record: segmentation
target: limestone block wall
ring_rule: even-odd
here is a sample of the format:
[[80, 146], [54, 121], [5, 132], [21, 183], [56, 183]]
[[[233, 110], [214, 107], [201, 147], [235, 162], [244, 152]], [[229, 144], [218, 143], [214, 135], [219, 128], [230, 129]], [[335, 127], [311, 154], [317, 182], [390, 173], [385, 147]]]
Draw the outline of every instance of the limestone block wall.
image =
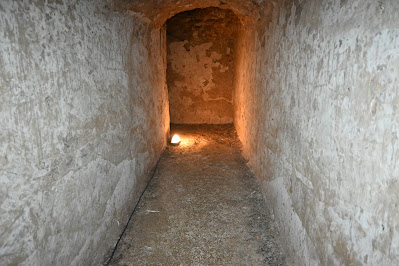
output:
[[237, 75], [235, 122], [245, 152], [255, 173], [260, 179], [266, 196], [273, 208], [290, 252], [296, 261], [304, 265], [399, 265], [399, 146], [398, 142], [399, 112], [399, 21], [397, 17], [399, 10], [399, 1], [385, 1], [357, 0], [351, 1], [285, 1], [266, 10], [255, 31], [245, 27], [239, 35]]
[[215, 124], [233, 123], [233, 101], [232, 96], [234, 85], [234, 57], [236, 33], [239, 21], [232, 11], [215, 8], [207, 8], [183, 12], [169, 19], [167, 23], [168, 57], [167, 80], [169, 92], [171, 123], [198, 124], [204, 123]]
[[109, 1], [35, 1], [21, 1], [5, 0], [0, 2], [0, 221], [0, 264], [49, 265], [97, 265], [103, 262], [105, 254], [113, 248], [148, 178], [148, 173], [155, 165], [164, 147], [169, 126], [168, 100], [165, 76], [166, 70], [166, 35], [164, 29], [155, 29], [146, 21], [132, 12], [114, 12]]

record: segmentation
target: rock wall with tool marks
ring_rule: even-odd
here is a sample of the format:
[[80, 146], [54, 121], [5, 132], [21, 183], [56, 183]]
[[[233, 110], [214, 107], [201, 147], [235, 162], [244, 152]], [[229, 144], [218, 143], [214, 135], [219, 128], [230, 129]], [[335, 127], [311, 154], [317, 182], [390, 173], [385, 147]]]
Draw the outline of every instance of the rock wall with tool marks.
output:
[[148, 173], [155, 165], [166, 143], [166, 137], [169, 127], [168, 101], [165, 76], [166, 68], [166, 36], [164, 28], [154, 29], [147, 20], [132, 12], [113, 12], [109, 1], [18, 1], [6, 0], [0, 2], [0, 211], [0, 264], [11, 265], [91, 265], [103, 262], [105, 254], [113, 248], [137, 200], [147, 181]]
[[246, 154], [255, 173], [261, 180], [266, 197], [272, 206], [289, 250], [297, 264], [306, 265], [394, 265], [399, 264], [399, 150], [398, 138], [399, 120], [399, 21], [397, 17], [399, 10], [399, 1], [317, 1], [284, 1], [267, 10], [254, 27], [249, 26], [240, 30], [237, 48], [237, 82], [235, 98], [235, 124]]

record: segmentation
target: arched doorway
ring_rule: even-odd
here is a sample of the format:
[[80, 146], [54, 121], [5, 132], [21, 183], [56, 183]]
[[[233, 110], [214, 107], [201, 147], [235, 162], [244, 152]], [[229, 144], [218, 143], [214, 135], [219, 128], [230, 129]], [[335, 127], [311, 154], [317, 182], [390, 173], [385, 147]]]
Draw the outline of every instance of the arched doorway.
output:
[[230, 10], [212, 7], [201, 9], [196, 9], [180, 13], [167, 20], [167, 48], [168, 52], [167, 61], [167, 81], [169, 93], [171, 123], [178, 124], [225, 124], [233, 122], [233, 92], [235, 76], [235, 46], [239, 21], [236, 15]]

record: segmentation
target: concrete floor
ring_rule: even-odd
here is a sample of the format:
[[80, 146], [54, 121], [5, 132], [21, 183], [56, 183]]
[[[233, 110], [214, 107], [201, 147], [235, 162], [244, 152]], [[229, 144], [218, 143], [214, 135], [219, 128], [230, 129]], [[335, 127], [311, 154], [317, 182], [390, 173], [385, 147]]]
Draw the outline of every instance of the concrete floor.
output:
[[162, 156], [153, 178], [143, 196], [111, 260], [110, 265], [279, 265], [285, 265], [285, 260], [282, 254], [277, 228], [267, 205], [261, 194], [257, 181], [247, 167], [240, 151], [240, 145], [233, 126], [193, 126], [173, 125], [170, 133], [179, 133], [183, 142], [178, 146], [170, 146]]

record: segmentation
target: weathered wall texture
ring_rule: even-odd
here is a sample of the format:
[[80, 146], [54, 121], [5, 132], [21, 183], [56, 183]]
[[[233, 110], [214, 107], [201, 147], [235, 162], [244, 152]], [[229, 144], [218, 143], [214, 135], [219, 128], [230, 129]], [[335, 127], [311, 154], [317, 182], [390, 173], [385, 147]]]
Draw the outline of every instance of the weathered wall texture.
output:
[[230, 11], [217, 8], [208, 8], [184, 12], [177, 15], [168, 20], [167, 25], [168, 60], [167, 79], [169, 94], [171, 122], [183, 124], [198, 124], [202, 123], [215, 124], [233, 123], [233, 107], [232, 96], [234, 84], [234, 46], [237, 28], [239, 23], [237, 17]]
[[291, 252], [299, 264], [320, 265], [399, 265], [399, 139], [399, 21], [397, 17], [399, 10], [399, 2], [362, 0], [348, 1], [316, 1], [287, 1], [283, 6], [268, 10], [256, 30], [242, 29], [239, 40], [236, 96], [235, 123], [245, 151], [256, 174], [261, 178], [266, 196], [274, 206], [274, 211]]
[[166, 30], [152, 30], [148, 23], [130, 12], [118, 13], [109, 9], [106, 1], [19, 1], [7, 0], [0, 2], [0, 236], [0, 264], [51, 265], [97, 265], [104, 259], [104, 255], [114, 246], [141, 191], [147, 180], [148, 173], [154, 166], [164, 146], [169, 123], [168, 114], [168, 101], [165, 76], [166, 68]]
[[240, 20], [252, 19], [256, 19], [260, 18], [260, 14], [263, 9], [263, 6], [272, 4], [272, 2], [265, 0], [229, 0], [227, 1], [215, 0], [145, 0], [147, 1], [140, 0], [114, 0], [114, 8], [128, 9], [141, 14], [151, 20], [151, 23], [156, 26], [162, 26], [168, 19], [181, 12], [202, 8], [216, 7], [221, 9], [230, 10], [238, 16]]

